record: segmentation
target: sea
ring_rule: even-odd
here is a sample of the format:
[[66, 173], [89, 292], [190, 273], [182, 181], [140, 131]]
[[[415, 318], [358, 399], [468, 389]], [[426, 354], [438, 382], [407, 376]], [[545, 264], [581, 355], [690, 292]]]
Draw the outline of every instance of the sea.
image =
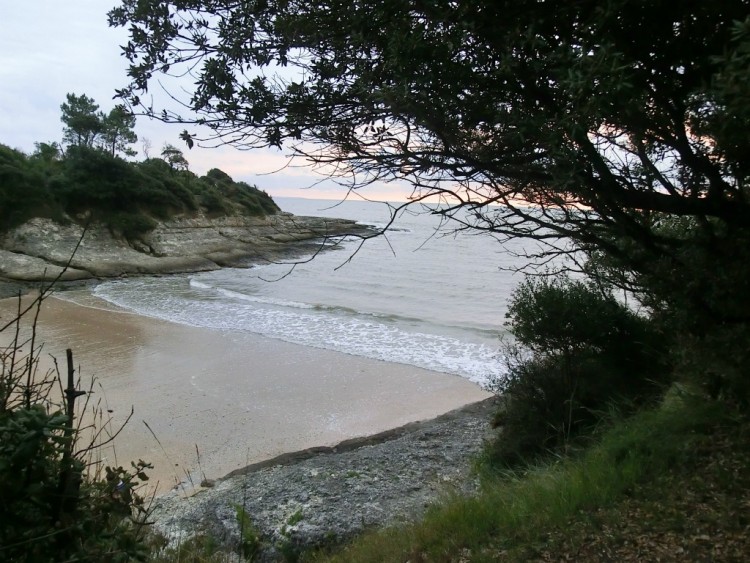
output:
[[[246, 332], [311, 347], [409, 365], [463, 377], [485, 387], [503, 376], [502, 339], [507, 337], [504, 325], [508, 299], [523, 275], [512, 271], [522, 263], [520, 242], [502, 243], [487, 234], [455, 231], [456, 225], [441, 224], [440, 216], [423, 207], [399, 213], [385, 235], [363, 242], [351, 238], [314, 255], [246, 268], [229, 268], [193, 274], [111, 280], [93, 287], [94, 296], [135, 313], [177, 323], [221, 331]], [[301, 216], [340, 217], [375, 226], [383, 226], [390, 220], [392, 205], [358, 200], [334, 201], [297, 198], [274, 198], [282, 210]]]

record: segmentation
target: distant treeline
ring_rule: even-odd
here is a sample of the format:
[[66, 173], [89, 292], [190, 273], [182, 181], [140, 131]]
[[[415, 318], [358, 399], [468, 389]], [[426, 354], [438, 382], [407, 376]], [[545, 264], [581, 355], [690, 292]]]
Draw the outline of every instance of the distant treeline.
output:
[[227, 173], [214, 168], [204, 176], [199, 176], [187, 170], [187, 163], [179, 150], [171, 146], [161, 153], [164, 158], [148, 158], [140, 162], [131, 162], [98, 147], [71, 145], [63, 153], [56, 144], [39, 143], [31, 156], [0, 143], [0, 232], [6, 231], [34, 217], [48, 217], [62, 222], [95, 220], [106, 223], [113, 232], [131, 238], [154, 227], [157, 220], [180, 214], [192, 215], [202, 212], [209, 216], [238, 215], [261, 216], [278, 212], [279, 208], [267, 193], [244, 182], [235, 182]]

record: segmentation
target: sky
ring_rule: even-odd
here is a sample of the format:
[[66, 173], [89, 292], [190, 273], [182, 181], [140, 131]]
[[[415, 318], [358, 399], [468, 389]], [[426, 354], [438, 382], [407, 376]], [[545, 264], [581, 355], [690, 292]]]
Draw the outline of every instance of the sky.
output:
[[[35, 142], [59, 142], [62, 138], [60, 107], [67, 93], [84, 94], [94, 99], [105, 113], [119, 102], [113, 99], [116, 90], [127, 85], [127, 60], [121, 56], [121, 46], [127, 42], [127, 29], [108, 27], [106, 13], [117, 4], [117, 0], [0, 0], [0, 142], [29, 154], [33, 152]], [[288, 151], [273, 149], [242, 151], [228, 147], [211, 149], [195, 147], [190, 151], [178, 137], [184, 126], [168, 125], [139, 116], [136, 127], [138, 136], [151, 142], [150, 156], [157, 156], [165, 142], [182, 148], [193, 172], [203, 174], [212, 168], [220, 168], [235, 179], [254, 184], [276, 197], [301, 197], [327, 199], [342, 199], [346, 189], [328, 180], [321, 182], [322, 177], [298, 160], [288, 167]], [[385, 200], [404, 200], [409, 188], [382, 184], [368, 188], [367, 197]], [[143, 158], [143, 146], [140, 141], [133, 147], [139, 152], [137, 159]]]

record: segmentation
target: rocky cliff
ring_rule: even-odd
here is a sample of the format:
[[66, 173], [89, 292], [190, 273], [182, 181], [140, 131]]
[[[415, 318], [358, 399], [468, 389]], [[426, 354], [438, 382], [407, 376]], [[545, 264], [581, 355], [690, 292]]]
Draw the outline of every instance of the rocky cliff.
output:
[[365, 234], [368, 228], [347, 220], [296, 216], [286, 213], [262, 217], [235, 216], [214, 218], [204, 216], [175, 218], [158, 223], [156, 228], [134, 240], [118, 236], [102, 225], [95, 224], [88, 227], [77, 251], [73, 253], [84, 229], [75, 223], [61, 224], [45, 218], [35, 218], [0, 236], [0, 278], [19, 281], [38, 281], [55, 279], [70, 260], [69, 268], [61, 275], [65, 281], [139, 274], [160, 274], [210, 270], [228, 266], [241, 266], [297, 254], [326, 238], [350, 234]]

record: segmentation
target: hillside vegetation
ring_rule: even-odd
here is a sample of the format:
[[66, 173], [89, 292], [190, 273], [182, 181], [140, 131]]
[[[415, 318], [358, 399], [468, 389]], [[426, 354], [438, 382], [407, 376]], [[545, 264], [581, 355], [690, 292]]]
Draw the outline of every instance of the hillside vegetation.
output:
[[310, 554], [308, 559], [332, 562], [411, 562], [578, 561], [583, 562], [620, 561], [743, 561], [750, 549], [747, 503], [750, 499], [750, 478], [748, 444], [748, 425], [716, 403], [706, 402], [689, 393], [673, 392], [659, 407], [617, 421], [575, 456], [556, 457], [486, 476], [481, 494], [473, 498], [448, 497], [444, 503], [431, 509], [421, 522], [371, 533], [334, 554]]
[[[599, 284], [561, 276], [528, 279], [517, 288], [510, 301], [506, 325], [515, 339], [504, 348], [508, 377], [496, 386], [504, 400], [495, 422], [500, 428], [475, 466], [482, 481], [481, 494], [471, 498], [448, 494], [444, 502], [432, 508], [422, 521], [398, 528], [374, 532], [333, 553], [310, 554], [310, 559], [341, 562], [416, 561], [743, 561], [750, 549], [747, 532], [750, 527], [750, 450], [747, 399], [738, 386], [715, 387], [695, 373], [721, 367], [708, 358], [696, 359], [693, 341], [675, 338], [661, 314], [636, 313]], [[725, 337], [742, 338], [740, 327], [727, 328]], [[725, 368], [719, 372], [723, 377], [733, 373]]]
[[33, 217], [49, 217], [63, 222], [72, 220], [83, 223], [91, 219], [107, 223], [111, 230], [128, 238], [153, 227], [156, 221], [180, 214], [204, 213], [210, 216], [231, 215], [264, 215], [277, 213], [279, 209], [268, 194], [249, 184], [235, 181], [220, 169], [212, 169], [204, 176], [199, 176], [184, 168], [178, 168], [161, 158], [151, 158], [138, 162], [131, 162], [95, 147], [71, 146], [63, 155], [56, 151], [46, 154], [40, 150], [30, 155], [0, 144], [0, 232], [19, 225]]

